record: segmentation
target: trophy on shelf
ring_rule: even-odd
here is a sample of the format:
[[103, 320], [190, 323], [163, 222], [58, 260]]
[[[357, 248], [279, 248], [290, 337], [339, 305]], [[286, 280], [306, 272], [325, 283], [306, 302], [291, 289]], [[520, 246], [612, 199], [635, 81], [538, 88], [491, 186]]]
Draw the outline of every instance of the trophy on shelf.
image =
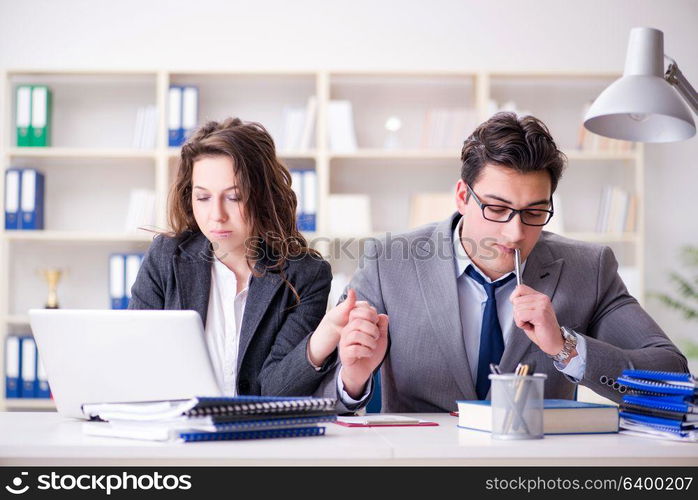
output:
[[41, 275], [48, 284], [48, 294], [45, 307], [47, 309], [58, 309], [59, 307], [57, 295], [57, 287], [61, 277], [66, 272], [56, 268], [47, 268], [39, 271]]

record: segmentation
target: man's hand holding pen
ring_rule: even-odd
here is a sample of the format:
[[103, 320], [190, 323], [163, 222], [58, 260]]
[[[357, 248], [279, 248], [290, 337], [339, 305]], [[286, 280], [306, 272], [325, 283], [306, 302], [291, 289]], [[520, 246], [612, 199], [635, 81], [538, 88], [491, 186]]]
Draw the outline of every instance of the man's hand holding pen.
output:
[[[551, 356], [558, 354], [564, 348], [564, 341], [552, 303], [548, 296], [522, 284], [516, 287], [510, 298], [513, 305], [513, 313], [516, 326], [522, 329], [533, 343], [537, 345], [542, 351]], [[570, 356], [563, 364], [567, 364], [578, 353], [574, 349]]]
[[[513, 305], [513, 315], [516, 326], [522, 329], [533, 343], [537, 345], [541, 350], [550, 356], [554, 356], [562, 351], [564, 346], [564, 339], [551, 301], [548, 296], [525, 285], [521, 282], [520, 255], [517, 250], [515, 257], [515, 266], [518, 284], [510, 298]], [[578, 354], [574, 348], [569, 356], [562, 364], [566, 364]]]

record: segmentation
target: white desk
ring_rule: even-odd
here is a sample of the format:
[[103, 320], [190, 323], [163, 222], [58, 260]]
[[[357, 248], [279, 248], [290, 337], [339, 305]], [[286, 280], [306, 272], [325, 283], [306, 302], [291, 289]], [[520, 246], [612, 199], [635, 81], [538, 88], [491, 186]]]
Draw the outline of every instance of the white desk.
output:
[[167, 444], [85, 436], [81, 433], [81, 421], [62, 419], [56, 413], [8, 412], [0, 414], [0, 465], [359, 465], [618, 465], [673, 465], [698, 466], [698, 444], [656, 440], [629, 436], [621, 434], [548, 436], [541, 440], [523, 441], [493, 441], [488, 434], [456, 428], [457, 418], [444, 414], [424, 414], [419, 417], [439, 422], [439, 427], [348, 428], [328, 423], [325, 437], [316, 437], [246, 441]]

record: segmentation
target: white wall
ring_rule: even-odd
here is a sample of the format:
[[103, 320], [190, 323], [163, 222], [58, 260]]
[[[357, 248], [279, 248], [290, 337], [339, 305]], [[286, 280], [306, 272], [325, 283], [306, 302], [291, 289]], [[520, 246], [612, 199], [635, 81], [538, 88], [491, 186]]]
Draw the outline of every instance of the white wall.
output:
[[[355, 0], [351, 2], [322, 0], [225, 1], [219, 0], [93, 0], [0, 0], [0, 68], [85, 68], [250, 69], [348, 69], [557, 70], [622, 71], [629, 28], [636, 26], [651, 26], [665, 31], [665, 52], [677, 60], [685, 74], [698, 87], [698, 0], [586, 0], [580, 1], [542, 0], [457, 1], [453, 0]], [[680, 245], [698, 245], [698, 220], [695, 200], [698, 183], [698, 137], [684, 143], [647, 146], [647, 290], [671, 290], [665, 274], [678, 266], [675, 260]], [[647, 309], [673, 338], [691, 335], [698, 341], [698, 327], [649, 300]]]

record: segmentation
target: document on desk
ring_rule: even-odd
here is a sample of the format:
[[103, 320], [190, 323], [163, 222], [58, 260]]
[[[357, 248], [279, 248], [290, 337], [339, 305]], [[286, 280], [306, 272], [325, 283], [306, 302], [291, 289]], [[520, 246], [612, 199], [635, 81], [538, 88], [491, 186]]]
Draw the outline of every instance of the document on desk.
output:
[[438, 426], [438, 423], [411, 417], [396, 415], [387, 415], [344, 416], [337, 417], [336, 423], [343, 426], [350, 427], [378, 427], [401, 426]]

